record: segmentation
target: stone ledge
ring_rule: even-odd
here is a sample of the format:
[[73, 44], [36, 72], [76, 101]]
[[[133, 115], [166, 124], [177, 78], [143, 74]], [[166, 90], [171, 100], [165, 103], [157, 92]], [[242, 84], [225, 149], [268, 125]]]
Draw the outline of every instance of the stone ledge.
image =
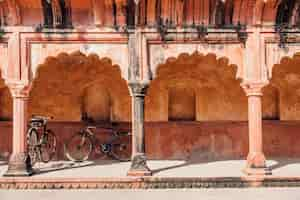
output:
[[234, 188], [257, 187], [300, 187], [300, 177], [258, 177], [254, 178], [250, 177], [217, 177], [199, 178], [157, 177], [138, 177], [134, 178], [128, 177], [122, 178], [53, 178], [49, 179], [43, 178], [0, 178], [0, 189], [147, 189], [188, 188]]

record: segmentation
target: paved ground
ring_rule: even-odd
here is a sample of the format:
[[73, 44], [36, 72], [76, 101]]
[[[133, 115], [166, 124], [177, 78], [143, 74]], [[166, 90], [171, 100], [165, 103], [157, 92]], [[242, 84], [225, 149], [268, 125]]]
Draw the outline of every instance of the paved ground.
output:
[[24, 191], [20, 190], [15, 191], [13, 190], [0, 190], [0, 200], [16, 200], [20, 199], [41, 200], [66, 200], [70, 199], [75, 200], [91, 200], [95, 199], [120, 200], [157, 200], [161, 199], [166, 200], [177, 200], [182, 199], [197, 200], [201, 199], [206, 200], [273, 200], [300, 200], [300, 189], [296, 188], [252, 188], [248, 189], [200, 189], [178, 190], [40, 190], [35, 190], [31, 191], [29, 190]]
[[[164, 161], [149, 161], [148, 164], [153, 171], [155, 176], [168, 177], [239, 177], [243, 175], [241, 171], [245, 165], [245, 160], [228, 160], [222, 161], [200, 162], [172, 161]], [[89, 161], [82, 163], [74, 163], [66, 161], [57, 161], [46, 164], [38, 163], [34, 166], [41, 172], [33, 177], [112, 177], [122, 177], [126, 176], [126, 173], [130, 166], [130, 162], [121, 163], [109, 161]], [[267, 162], [269, 167], [273, 168], [273, 175], [278, 176], [296, 176], [300, 177], [300, 160], [293, 159], [287, 160], [274, 159]], [[0, 163], [0, 176], [6, 171], [7, 167], [6, 163]]]

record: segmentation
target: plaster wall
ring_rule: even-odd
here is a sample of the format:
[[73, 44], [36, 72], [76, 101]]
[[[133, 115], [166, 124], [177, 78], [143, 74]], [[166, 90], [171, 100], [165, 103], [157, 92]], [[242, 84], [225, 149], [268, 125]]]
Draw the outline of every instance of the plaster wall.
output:
[[[151, 122], [146, 123], [146, 152], [149, 159], [189, 159], [193, 161], [223, 159], [244, 159], [248, 151], [248, 130], [246, 122], [218, 122]], [[300, 140], [299, 142], [300, 123], [295, 121], [284, 122], [280, 121], [263, 121], [263, 137], [264, 151], [267, 157], [278, 157], [295, 158], [300, 156]], [[73, 133], [79, 130], [84, 125], [77, 122], [53, 122], [48, 125], [56, 134], [58, 138], [58, 153], [55, 159], [64, 159], [63, 150], [63, 145]], [[12, 138], [12, 126], [10, 122], [0, 122], [0, 157], [7, 156], [7, 152], [11, 152]], [[105, 139], [108, 133], [99, 128], [96, 132], [98, 138]], [[130, 130], [130, 124], [126, 123], [121, 123], [117, 126], [122, 130]], [[96, 155], [92, 155], [93, 159], [100, 158]], [[108, 126], [103, 124], [97, 127]]]

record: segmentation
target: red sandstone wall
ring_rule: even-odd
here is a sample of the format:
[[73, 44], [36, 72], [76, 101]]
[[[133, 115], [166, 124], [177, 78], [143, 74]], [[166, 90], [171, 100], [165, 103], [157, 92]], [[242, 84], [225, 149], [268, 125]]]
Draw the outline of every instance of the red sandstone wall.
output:
[[[146, 123], [146, 151], [149, 159], [191, 159], [191, 161], [203, 160], [226, 159], [245, 158], [248, 151], [248, 130], [246, 122], [157, 122]], [[264, 121], [263, 129], [264, 133], [264, 151], [268, 157], [300, 157], [300, 140], [298, 139], [300, 132], [300, 122], [290, 121], [291, 122], [269, 121]], [[59, 142], [58, 145], [58, 155], [55, 159], [60, 159], [64, 158], [63, 153], [63, 142], [67, 140], [71, 134], [79, 130], [82, 124], [75, 122], [54, 122], [50, 124], [50, 128], [57, 134]], [[11, 152], [12, 140], [11, 131], [11, 122], [0, 122], [0, 157], [7, 152]], [[129, 123], [119, 124], [119, 128], [125, 130], [129, 127]], [[92, 158], [96, 158], [94, 154]], [[101, 130], [97, 132], [100, 134]]]

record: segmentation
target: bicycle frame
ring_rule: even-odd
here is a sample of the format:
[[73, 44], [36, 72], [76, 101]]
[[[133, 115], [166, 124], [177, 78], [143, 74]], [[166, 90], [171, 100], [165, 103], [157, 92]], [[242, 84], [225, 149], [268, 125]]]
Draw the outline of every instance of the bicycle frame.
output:
[[[107, 152], [103, 152], [104, 145], [106, 145], [110, 144], [115, 140], [119, 138], [120, 136], [120, 135], [125, 133], [121, 132], [120, 132], [121, 134], [119, 134], [119, 132], [113, 129], [109, 129], [107, 130], [112, 130], [108, 133], [112, 134], [109, 139], [108, 141], [104, 142], [100, 142], [100, 140], [96, 137], [94, 133], [91, 129], [92, 129], [91, 127], [87, 127], [81, 131], [81, 134], [84, 134], [84, 137], [90, 137], [92, 142], [92, 147], [94, 151], [96, 146], [102, 147], [101, 148], [102, 153], [106, 153]], [[97, 151], [96, 152], [97, 154]]]
[[47, 129], [47, 125], [43, 125], [42, 127], [40, 126], [36, 126], [34, 125], [29, 127], [31, 128], [28, 130], [28, 134], [29, 132], [30, 134], [31, 130], [35, 130], [38, 134], [37, 137], [38, 135], [38, 145], [44, 144], [43, 143], [45, 138], [45, 134], [46, 135], [48, 130]]
[[72, 161], [79, 162], [84, 161], [88, 159], [91, 152], [105, 156], [107, 156], [117, 160], [123, 161], [127, 161], [130, 159], [130, 155], [127, 155], [121, 152], [123, 149], [127, 149], [127, 143], [125, 144], [120, 143], [124, 136], [128, 136], [131, 134], [128, 132], [121, 132], [116, 129], [112, 128], [106, 128], [102, 127], [108, 135], [98, 138], [92, 130], [97, 128], [93, 126], [86, 126], [86, 127], [81, 129], [81, 130], [71, 137], [69, 142], [65, 144], [65, 154], [68, 159]]
[[[28, 151], [32, 153], [32, 154], [34, 158], [36, 157], [33, 155], [38, 155], [37, 160], [44, 162], [46, 162], [50, 161], [56, 150], [56, 137], [54, 133], [49, 129], [47, 129], [47, 120], [52, 118], [50, 118], [39, 116], [35, 116], [30, 120], [29, 127], [27, 134], [27, 145]], [[42, 157], [40, 153], [44, 153], [42, 154], [43, 156]], [[44, 154], [45, 152], [48, 154]], [[51, 143], [48, 142], [51, 141]], [[30, 140], [33, 139], [35, 140]], [[46, 145], [49, 144], [51, 145]], [[35, 159], [33, 160], [36, 161]]]

